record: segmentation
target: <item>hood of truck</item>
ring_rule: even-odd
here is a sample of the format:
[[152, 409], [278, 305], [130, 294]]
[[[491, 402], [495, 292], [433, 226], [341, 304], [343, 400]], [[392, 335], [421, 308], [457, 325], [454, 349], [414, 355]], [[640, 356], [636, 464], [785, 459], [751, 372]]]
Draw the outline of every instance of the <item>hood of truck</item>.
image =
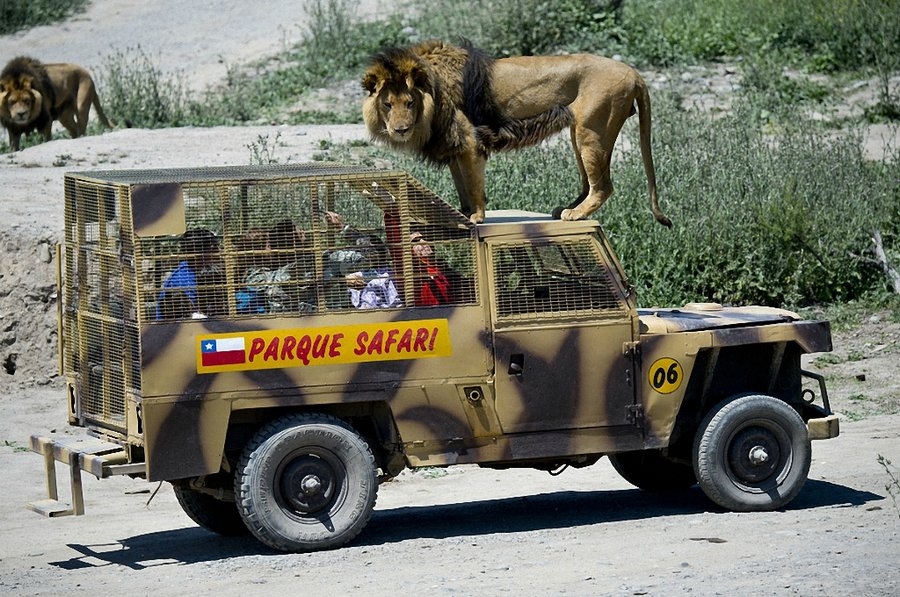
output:
[[671, 333], [743, 327], [797, 321], [801, 319], [798, 314], [784, 309], [757, 306], [739, 307], [724, 307], [716, 303], [690, 303], [680, 308], [654, 308], [638, 310], [642, 333]]

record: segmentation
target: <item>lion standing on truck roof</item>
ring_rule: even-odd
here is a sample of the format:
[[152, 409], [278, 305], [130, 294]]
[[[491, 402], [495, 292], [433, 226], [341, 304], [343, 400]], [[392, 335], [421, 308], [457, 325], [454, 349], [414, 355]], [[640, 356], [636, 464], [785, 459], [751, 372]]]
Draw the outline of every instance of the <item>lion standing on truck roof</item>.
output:
[[438, 165], [449, 165], [463, 212], [474, 222], [483, 222], [486, 203], [484, 180], [486, 160], [492, 152], [517, 149], [536, 144], [568, 127], [582, 182], [581, 195], [569, 205], [554, 209], [554, 216], [566, 220], [581, 220], [593, 214], [614, 191], [609, 173], [613, 147], [626, 118], [638, 112], [641, 151], [650, 194], [651, 209], [657, 221], [670, 228], [671, 222], [659, 208], [650, 142], [651, 130], [650, 100], [646, 84], [633, 68], [614, 60], [593, 55], [493, 58], [467, 44], [457, 46], [438, 41], [429, 41], [414, 46], [387, 49], [374, 56], [361, 82], [368, 94], [361, 109], [371, 137], [396, 149], [408, 151]]

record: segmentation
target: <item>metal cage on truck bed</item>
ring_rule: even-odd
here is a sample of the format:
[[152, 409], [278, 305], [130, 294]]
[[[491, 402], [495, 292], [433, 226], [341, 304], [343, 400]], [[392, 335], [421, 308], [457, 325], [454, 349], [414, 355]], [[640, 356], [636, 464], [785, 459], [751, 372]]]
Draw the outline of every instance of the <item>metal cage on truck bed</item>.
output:
[[[139, 431], [138, 421], [127, 424], [127, 401], [140, 401], [142, 361], [150, 358], [141, 347], [141, 329], [159, 322], [202, 316], [265, 317], [287, 312], [325, 313], [353, 309], [342, 279], [311, 274], [332, 268], [343, 272], [362, 267], [368, 252], [393, 261], [399, 304], [413, 305], [418, 273], [411, 262], [410, 244], [427, 239], [433, 251], [451, 264], [463, 279], [473, 273], [472, 226], [466, 218], [405, 173], [316, 164], [289, 166], [261, 166], [68, 173], [65, 180], [65, 234], [62, 246], [62, 369], [70, 385], [70, 419], [116, 440]], [[196, 271], [196, 303], [183, 310], [165, 289], [165, 278], [183, 262], [197, 257], [205, 248], [184, 243], [185, 238], [198, 230], [210, 233], [216, 245], [216, 258]], [[454, 299], [461, 304], [475, 302], [475, 286], [462, 284]], [[286, 269], [282, 278], [267, 272]], [[258, 271], [257, 279], [247, 282], [251, 271]]]

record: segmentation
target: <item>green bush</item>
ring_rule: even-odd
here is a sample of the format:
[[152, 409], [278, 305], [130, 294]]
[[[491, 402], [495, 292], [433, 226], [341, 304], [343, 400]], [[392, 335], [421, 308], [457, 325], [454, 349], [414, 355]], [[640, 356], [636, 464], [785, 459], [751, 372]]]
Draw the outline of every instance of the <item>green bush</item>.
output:
[[[638, 150], [627, 152], [614, 161], [612, 172], [616, 193], [597, 213], [635, 286], [641, 305], [672, 304], [699, 300], [738, 304], [756, 303], [792, 307], [857, 299], [884, 286], [883, 276], [866, 259], [871, 253], [872, 230], [897, 230], [900, 192], [896, 184], [896, 169], [866, 162], [861, 153], [859, 135], [827, 135], [800, 123], [775, 130], [756, 117], [759, 108], [750, 100], [739, 101], [734, 112], [712, 121], [703, 113], [682, 111], [671, 96], [659, 93], [654, 106], [654, 151], [662, 208], [676, 223], [671, 231], [659, 226], [650, 214], [646, 180]], [[556, 206], [566, 204], [578, 194], [580, 182], [569, 144], [563, 139], [521, 152], [496, 155], [489, 160], [486, 188], [491, 209], [518, 208], [548, 213]], [[457, 201], [449, 173], [397, 155], [385, 153], [381, 156], [409, 170], [453, 204]], [[630, 122], [624, 131], [635, 140], [636, 126]]]
[[852, 300], [884, 285], [881, 274], [862, 259], [870, 254], [872, 230], [892, 226], [887, 208], [900, 200], [894, 176], [864, 160], [858, 135], [823, 134], [802, 121], [773, 130], [754, 118], [758, 108], [750, 101], [739, 102], [732, 113], [711, 122], [705, 114], [678, 111], [661, 100], [654, 123], [656, 159], [663, 208], [676, 223], [671, 232], [659, 229], [647, 214], [645, 184], [638, 154], [632, 151], [614, 173], [619, 191], [600, 214], [644, 304], [695, 300], [796, 306]]
[[624, 3], [623, 27], [626, 32], [628, 53], [643, 61], [661, 65], [684, 61], [708, 60], [745, 53], [774, 52], [817, 70], [854, 70], [867, 68], [889, 59], [895, 67], [900, 39], [900, 4], [894, 0], [757, 0], [750, 2], [735, 0], [628, 0]]
[[140, 46], [117, 51], [107, 57], [98, 75], [98, 82], [102, 89], [104, 105], [112, 116], [128, 126], [151, 128], [186, 125], [188, 93], [180, 76], [164, 74]]
[[3, 0], [0, 4], [0, 34], [5, 34], [40, 25], [44, 25], [59, 21], [75, 13], [83, 11], [90, 0]]

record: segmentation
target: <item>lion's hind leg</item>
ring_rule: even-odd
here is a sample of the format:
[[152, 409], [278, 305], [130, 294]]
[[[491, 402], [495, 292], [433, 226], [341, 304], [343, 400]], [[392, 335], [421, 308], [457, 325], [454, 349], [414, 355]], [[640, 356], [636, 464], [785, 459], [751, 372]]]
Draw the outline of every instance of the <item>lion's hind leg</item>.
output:
[[582, 178], [582, 193], [577, 200], [561, 211], [558, 216], [563, 220], [582, 220], [593, 214], [614, 192], [610, 174], [612, 152], [612, 145], [618, 133], [618, 129], [609, 141], [609, 132], [598, 132], [590, 128], [576, 125], [572, 133], [573, 145]]
[[92, 80], [88, 77], [79, 82], [74, 112], [74, 123], [76, 127], [75, 131], [70, 130], [73, 138], [83, 136], [87, 130], [89, 115], [92, 103], [96, 95], [95, 87]]
[[590, 185], [582, 156], [578, 148], [578, 144], [576, 136], [575, 127], [570, 128], [571, 145], [574, 151], [577, 166], [580, 174], [581, 182], [581, 191], [577, 198], [565, 206], [558, 206], [552, 209], [551, 215], [555, 219], [561, 219], [563, 211], [569, 211], [577, 207], [587, 196], [590, 189]]
[[78, 137], [81, 135], [78, 123], [76, 122], [75, 111], [72, 107], [67, 107], [57, 116], [57, 120], [63, 125], [70, 134], [73, 139]]

